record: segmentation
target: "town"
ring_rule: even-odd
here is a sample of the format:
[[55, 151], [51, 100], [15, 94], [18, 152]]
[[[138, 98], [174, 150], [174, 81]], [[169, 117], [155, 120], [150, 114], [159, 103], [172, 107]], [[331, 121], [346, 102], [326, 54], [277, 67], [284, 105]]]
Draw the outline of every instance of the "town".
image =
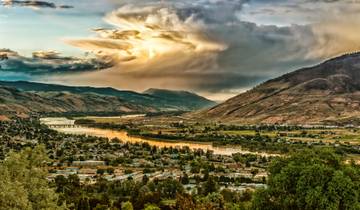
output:
[[[126, 185], [130, 183], [143, 183], [139, 186], [146, 186], [150, 183], [168, 183], [173, 193], [164, 200], [159, 200], [156, 204], [165, 209], [175, 205], [178, 198], [176, 192], [182, 192], [192, 195], [207, 195], [212, 192], [231, 193], [235, 195], [248, 197], [243, 201], [250, 202], [253, 193], [262, 189], [266, 189], [268, 180], [268, 169], [272, 161], [278, 157], [286, 156], [292, 151], [302, 150], [309, 147], [316, 148], [334, 148], [340, 154], [346, 155], [347, 161], [356, 161], [359, 153], [358, 145], [338, 142], [322, 143], [289, 141], [285, 138], [291, 130], [296, 130], [301, 128], [276, 128], [278, 135], [271, 137], [262, 134], [274, 129], [270, 127], [257, 128], [253, 136], [249, 135], [249, 127], [232, 127], [226, 126], [207, 128], [208, 139], [212, 139], [213, 143], [228, 144], [232, 145], [239, 144], [245, 148], [251, 148], [254, 142], [259, 145], [254, 152], [224, 154], [215, 154], [212, 150], [192, 149], [186, 146], [162, 147], [150, 145], [151, 139], [147, 142], [125, 142], [116, 137], [111, 139], [94, 135], [78, 135], [57, 131], [50, 128], [58, 129], [62, 126], [68, 129], [80, 129], [85, 127], [74, 120], [69, 120], [65, 118], [26, 119], [20, 118], [14, 118], [0, 122], [1, 159], [5, 158], [10, 151], [21, 151], [26, 147], [35, 148], [43, 144], [49, 157], [46, 168], [48, 182], [60, 191], [69, 181], [72, 188], [75, 181], [85, 189], [98, 187], [98, 185], [105, 182], [109, 185]], [[248, 135], [229, 135], [223, 136], [214, 134], [211, 130], [216, 131], [243, 130], [246, 128]], [[75, 205], [80, 205], [81, 199], [75, 201], [70, 192], [63, 193], [63, 202]], [[146, 136], [140, 130], [134, 125], [126, 128], [129, 134]], [[173, 127], [189, 130], [186, 124], [177, 124]], [[147, 203], [136, 201], [137, 208], [142, 209]], [[114, 205], [118, 201], [110, 199], [104, 206]], [[164, 138], [163, 133], [158, 132], [152, 138]], [[93, 122], [92, 127], [102, 127], [105, 125]], [[104, 201], [93, 202], [94, 208]], [[127, 198], [123, 198], [119, 205], [123, 205]], [[112, 125], [106, 127], [117, 127], [116, 123]], [[200, 142], [206, 137], [198, 138]], [[260, 150], [271, 153], [261, 153]], [[87, 195], [91, 201], [91, 195]], [[336, 135], [336, 131], [331, 134]]]

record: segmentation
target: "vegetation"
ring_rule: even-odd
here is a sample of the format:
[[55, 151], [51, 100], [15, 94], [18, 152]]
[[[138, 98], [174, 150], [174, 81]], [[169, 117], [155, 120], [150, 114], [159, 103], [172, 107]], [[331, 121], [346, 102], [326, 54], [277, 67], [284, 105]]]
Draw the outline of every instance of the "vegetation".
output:
[[253, 209], [264, 210], [273, 210], [277, 209], [292, 210], [312, 209], [331, 210], [335, 209], [348, 210], [360, 209], [360, 167], [353, 164], [344, 164], [343, 159], [332, 150], [307, 150], [295, 154], [288, 158], [281, 158], [274, 162], [269, 169], [270, 175], [268, 183], [268, 188], [264, 190], [260, 190], [256, 193], [253, 204]]
[[[82, 210], [94, 209], [175, 210], [272, 210], [283, 209], [287, 210], [328, 209], [335, 210], [360, 209], [360, 167], [353, 162], [346, 162], [346, 153], [337, 146], [315, 146], [310, 147], [299, 144], [298, 149], [278, 157], [269, 157], [252, 154], [234, 154], [230, 156], [215, 155], [211, 152], [186, 148], [157, 148], [145, 143], [132, 144], [123, 142], [119, 139], [110, 139], [88, 136], [63, 134], [49, 129], [34, 119], [16, 119], [6, 122], [0, 122], [1, 159], [0, 168], [0, 209], [77, 209]], [[85, 160], [98, 161], [105, 164], [95, 165], [76, 165], [75, 161], [86, 162]], [[263, 139], [260, 134], [256, 138]], [[260, 133], [265, 130], [254, 131]], [[252, 185], [261, 187], [247, 187]]]
[[116, 119], [105, 119], [100, 117], [95, 119], [78, 118], [77, 123], [84, 126], [104, 129], [119, 130], [126, 130], [129, 135], [149, 139], [153, 139], [167, 141], [179, 141], [212, 142], [214, 146], [221, 146], [238, 145], [251, 151], [286, 154], [293, 151], [296, 151], [311, 147], [326, 147], [335, 148], [339, 151], [349, 154], [360, 154], [358, 147], [360, 144], [360, 132], [357, 128], [351, 127], [339, 127], [317, 126], [311, 127], [272, 125], [259, 125], [255, 126], [245, 125], [207, 124], [202, 124], [195, 122], [185, 122], [180, 121], [174, 122], [142, 122], [148, 120], [139, 120], [125, 121]]
[[0, 209], [24, 209], [28, 210], [33, 209], [63, 209], [65, 208], [57, 205], [58, 196], [52, 188], [50, 188], [46, 179], [47, 175], [46, 163], [48, 159], [46, 155], [45, 148], [42, 146], [38, 146], [33, 149], [27, 148], [18, 153], [10, 152], [5, 160], [0, 165]]

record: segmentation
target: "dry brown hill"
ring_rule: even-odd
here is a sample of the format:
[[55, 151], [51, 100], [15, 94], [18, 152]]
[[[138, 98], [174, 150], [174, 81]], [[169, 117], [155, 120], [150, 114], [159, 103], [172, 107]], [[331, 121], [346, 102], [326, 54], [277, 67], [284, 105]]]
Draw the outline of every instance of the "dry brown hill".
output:
[[352, 123], [357, 123], [360, 116], [360, 53], [354, 53], [345, 55], [332, 59], [313, 67], [301, 69], [287, 74], [275, 79], [270, 80], [254, 88], [227, 101], [201, 113], [198, 117], [226, 122], [233, 122], [250, 124], [261, 123], [301, 124]]

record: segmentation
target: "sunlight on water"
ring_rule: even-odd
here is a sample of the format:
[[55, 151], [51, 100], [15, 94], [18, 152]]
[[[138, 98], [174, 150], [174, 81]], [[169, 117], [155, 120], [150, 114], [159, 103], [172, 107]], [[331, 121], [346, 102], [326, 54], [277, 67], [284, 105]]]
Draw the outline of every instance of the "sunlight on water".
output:
[[[103, 129], [81, 127], [79, 128], [55, 128], [57, 131], [70, 134], [83, 135], [88, 135], [92, 136], [105, 137], [110, 139], [117, 138], [125, 142], [135, 143], [146, 142], [152, 146], [156, 146], [161, 148], [166, 147], [188, 147], [191, 149], [195, 149], [210, 150], [214, 152], [214, 154], [223, 155], [231, 155], [235, 153], [252, 153], [254, 152], [247, 151], [240, 148], [242, 147], [215, 147], [210, 143], [199, 143], [184, 141], [167, 141], [151, 140], [143, 138], [137, 137], [128, 136], [126, 131], [115, 131]], [[270, 155], [266, 153], [255, 153], [261, 155], [266, 156]]]

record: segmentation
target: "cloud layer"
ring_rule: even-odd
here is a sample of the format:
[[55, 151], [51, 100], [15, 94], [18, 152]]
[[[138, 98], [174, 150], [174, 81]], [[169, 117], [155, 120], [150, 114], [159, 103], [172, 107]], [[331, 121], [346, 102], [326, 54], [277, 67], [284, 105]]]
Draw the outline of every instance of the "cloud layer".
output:
[[[165, 1], [149, 0], [124, 0], [112, 2], [118, 7], [104, 16], [104, 24], [93, 30], [93, 36], [66, 40], [68, 44], [93, 53], [109, 62], [115, 63], [113, 67], [105, 71], [84, 73], [80, 70], [64, 72], [76, 72], [71, 75], [56, 75], [46, 76], [46, 80], [55, 82], [90, 85], [111, 86], [126, 89], [144, 90], [150, 87], [193, 90], [207, 95], [232, 94], [250, 87], [264, 80], [274, 77], [303, 66], [310, 65], [340, 54], [359, 50], [360, 36], [360, 1], [356, 0], [234, 0], [169, 0]], [[31, 60], [41, 59], [41, 63], [48, 62], [58, 55], [37, 53]]]
[[[228, 0], [208, 1], [199, 0], [195, 1], [171, 2], [167, 4], [144, 2], [137, 2], [137, 4], [125, 4], [118, 9], [106, 15], [105, 21], [115, 27], [111, 28], [100, 28], [93, 30], [97, 34], [97, 38], [74, 40], [69, 40], [68, 43], [86, 50], [90, 50], [100, 56], [110, 56], [118, 64], [113, 69], [102, 74], [80, 75], [77, 81], [81, 81], [104, 85], [104, 80], [108, 85], [121, 84], [121, 88], [134, 88], [139, 90], [154, 86], [163, 88], [207, 90], [216, 91], [220, 88], [226, 88], [235, 84], [240, 86], [249, 85], [264, 78], [256, 75], [248, 75], [236, 72], [230, 72], [225, 69], [221, 72], [218, 59], [220, 54], [226, 51], [229, 47], [225, 40], [214, 35], [215, 30], [222, 25], [231, 23], [236, 20], [235, 13], [241, 9], [244, 1], [234, 1]], [[111, 81], [106, 78], [117, 78]], [[137, 84], [135, 88], [132, 84]]]
[[54, 3], [45, 1], [24, 0], [23, 0], [2, 0], [2, 5], [5, 6], [14, 6], [29, 7], [37, 9], [42, 8], [46, 8], [57, 9], [55, 8], [68, 9], [73, 8], [73, 6], [67, 5], [59, 5], [59, 6]]
[[84, 72], [101, 70], [112, 66], [111, 62], [104, 59], [100, 59], [88, 57], [88, 58], [65, 57], [61, 56], [58, 52], [52, 51], [41, 51], [33, 52], [33, 57], [28, 57], [22, 56], [15, 52], [8, 49], [0, 49], [0, 73], [3, 74], [10, 75], [19, 74], [24, 76], [29, 77], [59, 74], [62, 75], [67, 74], [71, 74], [79, 72]]
[[[269, 26], [260, 26], [254, 23], [244, 22], [238, 17], [247, 1], [243, 0], [196, 0], [192, 1], [168, 1], [164, 3], [157, 3], [146, 1], [123, 5], [118, 9], [106, 15], [104, 20], [114, 28], [99, 28], [94, 30], [97, 36], [89, 39], [69, 40], [68, 43], [80, 48], [91, 51], [101, 56], [109, 56], [118, 64], [109, 71], [98, 74], [82, 75], [77, 78], [77, 82], [81, 81], [89, 83], [104, 85], [108, 84], [120, 87], [140, 90], [155, 87], [178, 89], [189, 89], [209, 93], [224, 92], [233, 90], [251, 86], [280, 71], [288, 68], [299, 57], [304, 57], [307, 53], [306, 47], [313, 45], [314, 40], [310, 39], [305, 42], [297, 40], [300, 36], [312, 36], [312, 28], [300, 26], [285, 27]], [[305, 60], [296, 61], [295, 65], [301, 65], [313, 62], [313, 56]], [[67, 80], [71, 78], [60, 78]]]

